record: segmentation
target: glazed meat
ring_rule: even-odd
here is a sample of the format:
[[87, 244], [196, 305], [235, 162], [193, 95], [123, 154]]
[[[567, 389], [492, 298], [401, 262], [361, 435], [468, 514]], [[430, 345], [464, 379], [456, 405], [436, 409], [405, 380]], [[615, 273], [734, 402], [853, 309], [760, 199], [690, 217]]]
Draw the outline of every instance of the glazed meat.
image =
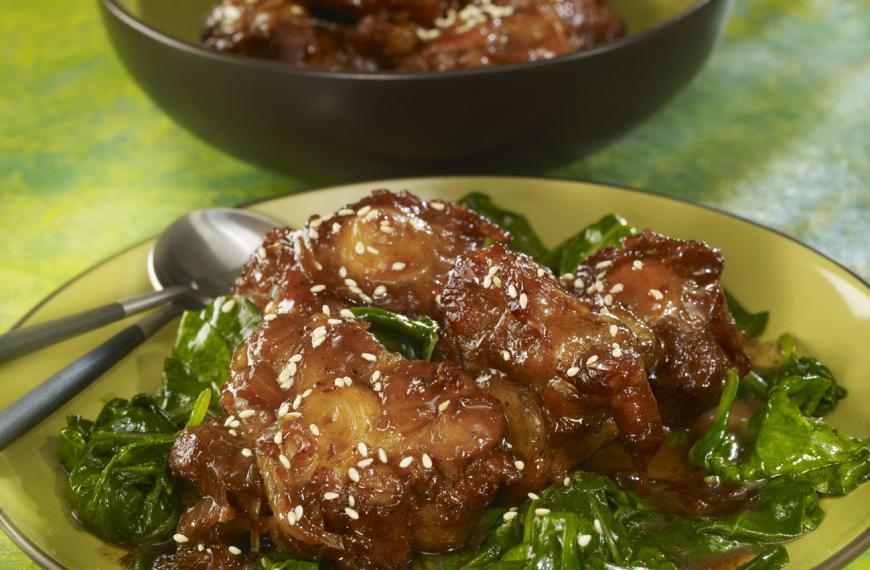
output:
[[209, 11], [202, 34], [205, 45], [214, 50], [282, 61], [298, 66], [336, 70], [370, 71], [385, 70], [446, 70], [544, 59], [588, 48], [621, 37], [625, 31], [622, 20], [600, 0], [500, 0], [497, 4], [489, 0], [464, 1], [448, 0], [225, 0]]
[[[504, 414], [497, 400], [480, 390], [474, 380], [453, 364], [410, 361], [385, 350], [360, 321], [316, 315], [310, 318], [280, 315], [263, 323], [235, 353], [230, 377], [221, 396], [227, 418], [222, 425], [213, 424], [187, 429], [173, 448], [172, 471], [192, 482], [203, 498], [185, 514], [179, 527], [190, 540], [180, 551], [230, 535], [227, 525], [251, 530], [247, 508], [272, 514], [270, 523], [272, 543], [305, 558], [331, 560], [338, 568], [401, 568], [409, 565], [414, 550], [439, 551], [463, 545], [483, 510], [504, 483], [520, 478], [516, 455], [508, 449]], [[239, 510], [239, 497], [248, 497], [247, 506]], [[263, 505], [250, 497], [258, 489]], [[219, 519], [224, 526], [209, 523]]]
[[743, 351], [744, 339], [728, 309], [720, 282], [723, 265], [721, 253], [701, 242], [679, 240], [648, 231], [623, 240], [622, 249], [605, 248], [589, 258], [578, 269], [573, 287], [580, 299], [610, 312], [631, 326], [638, 321], [652, 331], [655, 339], [646, 352], [649, 379], [666, 419], [679, 423], [690, 422], [701, 412], [714, 406], [719, 398], [727, 371], [736, 367], [742, 375], [750, 370], [750, 361]]
[[527, 466], [525, 485], [539, 486], [561, 476], [612, 439], [617, 432], [641, 469], [661, 443], [663, 434], [656, 402], [650, 389], [634, 334], [616, 319], [596, 312], [593, 306], [578, 300], [562, 288], [549, 272], [528, 257], [498, 244], [460, 256], [442, 295], [445, 328], [440, 353], [491, 383], [491, 390], [507, 409], [511, 442]]
[[377, 190], [370, 196], [331, 215], [311, 218], [302, 230], [277, 229], [270, 233], [257, 255], [247, 264], [233, 289], [263, 307], [272, 302], [270, 309], [283, 314], [309, 314], [320, 310], [326, 304], [335, 315], [341, 307], [362, 304], [380, 307], [412, 317], [437, 314], [436, 297], [446, 281], [446, 275], [459, 255], [494, 241], [505, 241], [510, 237], [486, 219], [466, 208], [442, 201], [425, 201], [406, 192], [399, 193]]

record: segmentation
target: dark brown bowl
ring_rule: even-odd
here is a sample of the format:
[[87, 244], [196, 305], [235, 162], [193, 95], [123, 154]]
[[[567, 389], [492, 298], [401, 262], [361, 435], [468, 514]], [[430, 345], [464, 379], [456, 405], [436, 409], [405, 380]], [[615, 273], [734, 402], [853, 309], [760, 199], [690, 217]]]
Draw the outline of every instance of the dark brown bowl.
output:
[[212, 0], [101, 0], [106, 27], [120, 59], [148, 95], [179, 124], [213, 145], [243, 159], [296, 177], [337, 179], [437, 169], [452, 160], [498, 156], [504, 165], [514, 160], [506, 158], [533, 147], [537, 156], [573, 157], [599, 147], [638, 124], [671, 99], [699, 71], [724, 28], [733, 0], [611, 0], [611, 4], [626, 18], [629, 33], [625, 38], [600, 47], [544, 61], [447, 72], [399, 73], [348, 73], [298, 69], [286, 64], [212, 52], [197, 44], [201, 20]]

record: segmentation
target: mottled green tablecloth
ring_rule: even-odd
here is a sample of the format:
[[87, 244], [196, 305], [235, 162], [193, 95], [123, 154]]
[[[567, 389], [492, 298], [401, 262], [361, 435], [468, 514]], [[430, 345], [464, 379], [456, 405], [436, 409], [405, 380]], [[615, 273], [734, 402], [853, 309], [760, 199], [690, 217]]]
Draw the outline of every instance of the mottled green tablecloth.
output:
[[[188, 210], [278, 195], [299, 188], [303, 183], [258, 170], [210, 148], [177, 127], [145, 98], [114, 57], [98, 18], [96, 2], [79, 0], [5, 1], [0, 16], [0, 312], [0, 329], [7, 327], [44, 296], [87, 266], [154, 233]], [[867, 230], [870, 225], [870, 4], [865, 0], [739, 0], [726, 38], [700, 77], [659, 115], [608, 149], [542, 174], [627, 184], [712, 204], [791, 233], [829, 254], [864, 277], [870, 277]], [[6, 537], [0, 534], [0, 567], [25, 568], [33, 565]], [[870, 566], [867, 555], [856, 566]]]

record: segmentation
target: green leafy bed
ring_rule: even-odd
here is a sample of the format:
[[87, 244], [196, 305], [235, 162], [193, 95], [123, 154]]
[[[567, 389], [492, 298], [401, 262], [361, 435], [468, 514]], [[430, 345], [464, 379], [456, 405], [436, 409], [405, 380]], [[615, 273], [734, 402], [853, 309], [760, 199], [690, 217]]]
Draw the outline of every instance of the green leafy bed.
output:
[[[798, 355], [793, 339], [780, 338], [781, 363], [773, 370], [755, 371], [740, 379], [734, 371], [727, 380], [713, 426], [689, 450], [690, 463], [722, 481], [759, 487], [758, 498], [749, 509], [729, 516], [685, 518], [661, 514], [631, 492], [624, 492], [605, 476], [580, 471], [541, 492], [539, 498], [512, 509], [492, 508], [481, 518], [469, 549], [440, 556], [420, 556], [414, 563], [414, 570], [626, 568], [675, 569], [731, 554], [748, 561], [741, 568], [782, 568], [789, 558], [781, 543], [815, 530], [824, 515], [819, 505], [819, 496], [847, 494], [870, 477], [870, 442], [845, 436], [822, 420], [847, 393], [820, 361]], [[180, 490], [183, 484], [172, 476], [167, 464], [168, 453], [181, 428], [202, 422], [207, 415], [220, 416], [219, 391], [227, 376], [233, 351], [261, 321], [258, 309], [242, 296], [225, 296], [201, 310], [183, 314], [172, 354], [166, 359], [162, 383], [155, 396], [140, 394], [128, 400], [117, 398], [107, 403], [94, 421], [71, 415], [61, 434], [58, 454], [66, 473], [69, 501], [81, 524], [106, 541], [129, 546], [146, 546], [166, 542], [173, 534], [181, 511]], [[511, 246], [535, 258], [559, 275], [573, 272], [582, 260], [604, 247], [620, 247], [621, 239], [637, 231], [615, 214], [606, 216], [549, 251], [523, 215], [499, 208], [486, 195], [471, 193], [460, 201], [511, 232]], [[370, 331], [390, 350], [409, 358], [429, 360], [440, 335], [437, 323], [429, 319], [414, 320], [376, 307], [353, 308], [355, 316], [370, 323]], [[738, 325], [752, 338], [761, 334], [767, 325], [767, 313], [749, 313], [729, 293], [727, 301]], [[257, 570], [315, 570], [318, 563], [300, 561], [274, 550], [259, 555]], [[730, 414], [739, 399], [751, 400], [759, 405], [750, 420], [733, 429]], [[130, 567], [147, 568], [154, 553], [131, 559]]]

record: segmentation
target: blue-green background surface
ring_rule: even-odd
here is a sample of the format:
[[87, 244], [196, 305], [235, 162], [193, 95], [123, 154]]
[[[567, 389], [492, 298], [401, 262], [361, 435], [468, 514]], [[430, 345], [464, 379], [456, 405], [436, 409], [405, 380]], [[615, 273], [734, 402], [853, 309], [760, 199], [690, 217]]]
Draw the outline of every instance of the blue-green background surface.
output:
[[[0, 26], [0, 329], [6, 328], [49, 292], [98, 260], [151, 235], [188, 210], [273, 196], [299, 189], [303, 182], [264, 172], [214, 150], [177, 127], [142, 94], [115, 58], [100, 24], [96, 2], [79, 0], [3, 1]], [[738, 0], [726, 37], [697, 80], [652, 120], [603, 151], [544, 172], [533, 173], [624, 184], [714, 205], [785, 231], [813, 245], [867, 279], [870, 275], [867, 231], [870, 226], [870, 3], [866, 0]], [[33, 564], [4, 536], [0, 535], [0, 568], [29, 568]], [[856, 566], [870, 567], [867, 555]]]

